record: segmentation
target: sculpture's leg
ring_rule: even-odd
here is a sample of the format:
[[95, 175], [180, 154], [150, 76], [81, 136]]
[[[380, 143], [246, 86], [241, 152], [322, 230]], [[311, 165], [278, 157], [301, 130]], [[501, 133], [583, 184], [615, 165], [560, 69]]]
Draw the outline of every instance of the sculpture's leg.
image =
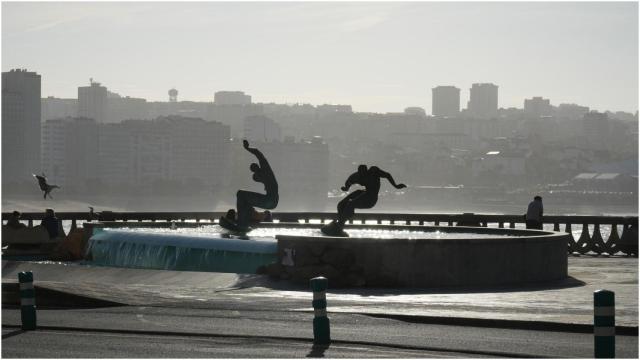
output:
[[269, 200], [266, 195], [248, 191], [242, 190], [237, 191], [237, 224], [240, 229], [246, 229], [249, 227], [251, 216], [251, 210], [253, 206], [262, 208]]

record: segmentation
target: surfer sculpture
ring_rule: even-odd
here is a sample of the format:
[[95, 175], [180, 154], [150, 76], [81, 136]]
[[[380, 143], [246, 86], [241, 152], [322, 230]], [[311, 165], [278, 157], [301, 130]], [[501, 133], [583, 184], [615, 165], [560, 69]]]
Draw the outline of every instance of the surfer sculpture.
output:
[[375, 166], [368, 167], [365, 165], [359, 165], [357, 171], [349, 176], [344, 185], [341, 189], [346, 192], [354, 184], [358, 184], [364, 186], [364, 190], [360, 189], [351, 193], [338, 203], [337, 210], [337, 219], [322, 227], [321, 230], [325, 235], [332, 236], [348, 236], [343, 230], [345, 222], [349, 220], [354, 215], [355, 209], [367, 209], [371, 208], [377, 203], [379, 190], [381, 185], [380, 179], [385, 178], [397, 189], [405, 188], [406, 184], [396, 184], [392, 176], [388, 173]]
[[258, 159], [258, 163], [252, 163], [249, 168], [253, 173], [252, 177], [254, 181], [264, 184], [266, 194], [258, 193], [240, 189], [237, 193], [237, 199], [236, 210], [230, 209], [227, 213], [227, 215], [220, 218], [220, 225], [228, 230], [245, 233], [250, 230], [250, 225], [255, 217], [255, 207], [271, 210], [275, 208], [278, 204], [278, 184], [269, 163], [262, 153], [262, 152], [255, 148], [250, 148], [248, 140], [243, 140], [243, 147]]

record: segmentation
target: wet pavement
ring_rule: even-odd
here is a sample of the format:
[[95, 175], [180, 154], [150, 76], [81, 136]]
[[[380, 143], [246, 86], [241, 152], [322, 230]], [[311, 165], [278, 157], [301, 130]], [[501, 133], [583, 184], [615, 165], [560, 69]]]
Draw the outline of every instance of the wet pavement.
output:
[[[638, 258], [612, 257], [571, 256], [569, 260], [569, 279], [560, 282], [513, 287], [491, 288], [405, 289], [328, 289], [327, 294], [328, 312], [395, 315], [419, 318], [423, 317], [530, 322], [589, 325], [593, 323], [593, 292], [599, 289], [607, 289], [615, 292], [616, 326], [638, 327]], [[311, 311], [312, 294], [309, 289], [293, 286], [284, 281], [274, 281], [264, 276], [217, 273], [185, 272], [80, 266], [57, 263], [35, 263], [2, 261], [2, 282], [17, 283], [17, 272], [30, 270], [34, 272], [35, 286], [129, 305], [181, 307], [188, 308], [285, 310], [290, 311]]]

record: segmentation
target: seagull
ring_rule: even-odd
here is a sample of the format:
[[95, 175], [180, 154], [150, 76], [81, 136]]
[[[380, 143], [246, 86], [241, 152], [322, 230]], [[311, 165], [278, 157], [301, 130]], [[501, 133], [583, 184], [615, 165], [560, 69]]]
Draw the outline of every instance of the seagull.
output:
[[44, 200], [45, 198], [45, 201], [48, 194], [51, 199], [53, 199], [51, 195], [50, 194], [52, 190], [56, 188], [60, 188], [59, 186], [55, 185], [49, 185], [47, 182], [46, 176], [43, 172], [42, 175], [31, 174], [38, 180], [38, 181], [40, 189], [45, 192], [44, 193]]

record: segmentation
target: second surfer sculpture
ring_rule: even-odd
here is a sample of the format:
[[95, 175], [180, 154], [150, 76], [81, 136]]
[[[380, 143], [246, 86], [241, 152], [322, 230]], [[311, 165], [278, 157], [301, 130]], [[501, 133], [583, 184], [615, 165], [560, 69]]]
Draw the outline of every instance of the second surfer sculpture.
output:
[[352, 184], [358, 184], [364, 186], [365, 190], [357, 190], [351, 193], [338, 203], [337, 210], [338, 210], [337, 219], [322, 227], [321, 230], [325, 235], [334, 236], [349, 236], [343, 231], [344, 223], [353, 216], [356, 208], [361, 209], [367, 209], [371, 208], [377, 203], [379, 190], [381, 185], [380, 179], [385, 178], [397, 189], [405, 188], [406, 184], [396, 184], [392, 176], [388, 173], [375, 166], [368, 167], [365, 165], [359, 165], [357, 172], [350, 175], [341, 189], [344, 191], [348, 191]]

